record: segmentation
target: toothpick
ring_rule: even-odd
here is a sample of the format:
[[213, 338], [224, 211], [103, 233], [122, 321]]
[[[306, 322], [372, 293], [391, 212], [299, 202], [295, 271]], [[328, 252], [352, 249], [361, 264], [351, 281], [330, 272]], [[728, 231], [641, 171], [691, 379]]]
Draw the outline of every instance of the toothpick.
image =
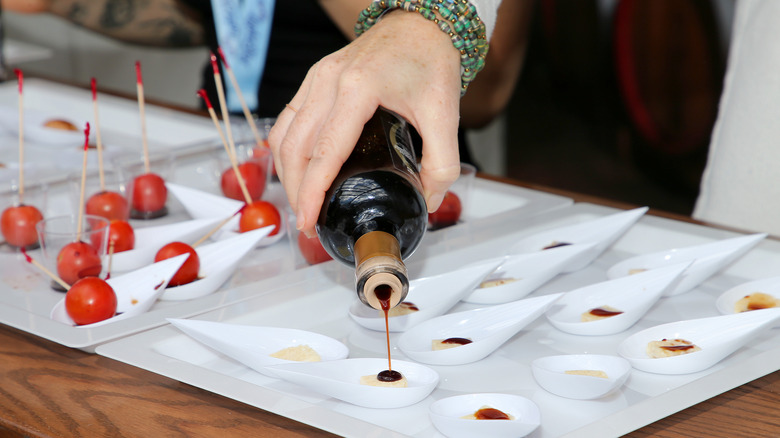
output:
[[96, 80], [93, 76], [91, 79], [91, 85], [94, 116], [95, 120], [94, 121], [95, 130], [97, 145], [98, 156], [99, 176], [101, 192], [105, 190], [105, 182], [103, 162], [103, 158], [102, 143], [100, 129], [99, 117], [97, 99], [97, 91]]
[[136, 61], [135, 65], [137, 81], [137, 95], [139, 107], [141, 127], [145, 172], [150, 173], [150, 168], [147, 135], [145, 119], [145, 114], [144, 91], [141, 69], [140, 61]]
[[23, 72], [19, 69], [14, 69], [14, 73], [16, 74], [18, 83], [18, 129], [19, 135], [18, 139], [19, 143], [18, 145], [19, 149], [19, 185], [18, 192], [20, 205], [24, 203], [24, 125], [23, 96]]
[[246, 203], [248, 204], [252, 202], [252, 200], [243, 177], [238, 168], [236, 157], [232, 154], [228, 144], [225, 139], [224, 135], [213, 107], [204, 89], [200, 89], [197, 94], [206, 102], [207, 109], [219, 134], [226, 151], [231, 166], [236, 176], [241, 190], [245, 198]]
[[49, 276], [53, 280], [63, 287], [66, 291], [70, 289], [71, 286], [65, 282], [59, 277], [53, 273], [47, 268], [43, 265], [28, 255], [24, 247], [22, 247], [21, 251], [25, 258], [28, 263], [32, 264]]
[[257, 145], [260, 146], [268, 147], [267, 143], [262, 140], [254, 118], [249, 109], [234, 73], [232, 69], [229, 65], [220, 46], [218, 48], [218, 53], [221, 60], [230, 80], [232, 85], [235, 89], [245, 117], [251, 129]]
[[211, 60], [217, 93], [221, 109], [223, 120], [225, 124], [225, 129], [228, 142], [233, 159], [236, 159], [236, 151], [229, 118], [229, 114], [223, 89], [221, 77], [216, 56], [212, 52], [210, 59]]
[[83, 219], [84, 205], [85, 189], [88, 145], [89, 141], [90, 124], [87, 122], [84, 132], [85, 136], [85, 140], [83, 156], [82, 171], [81, 180], [80, 195], [78, 207], [77, 236], [81, 235], [83, 228]]
[[243, 212], [243, 211], [248, 204], [244, 204], [241, 208], [232, 215], [226, 218], [218, 224], [193, 244], [191, 245], [193, 249], [200, 245], [231, 220], [235, 216]]

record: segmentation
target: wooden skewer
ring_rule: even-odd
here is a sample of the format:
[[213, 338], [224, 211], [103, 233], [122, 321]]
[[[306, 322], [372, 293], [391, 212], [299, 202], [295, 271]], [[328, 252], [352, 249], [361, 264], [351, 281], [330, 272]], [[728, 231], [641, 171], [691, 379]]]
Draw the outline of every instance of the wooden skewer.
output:
[[192, 245], [193, 249], [200, 245], [231, 220], [235, 216], [239, 214], [243, 211], [247, 204], [246, 204], [237, 211], [232, 215], [226, 218], [219, 223]]
[[71, 286], [65, 282], [59, 277], [53, 273], [47, 268], [43, 265], [28, 255], [24, 247], [22, 247], [21, 250], [22, 254], [24, 255], [27, 262], [34, 265], [46, 274], [53, 280], [63, 287], [66, 291], [70, 289]]
[[237, 161], [233, 155], [226, 140], [213, 107], [204, 89], [200, 89], [197, 94], [202, 98], [203, 98], [213, 122], [219, 134], [227, 154], [228, 154], [228, 158], [232, 168], [237, 178], [238, 183], [247, 204], [251, 203], [252, 200], [245, 182], [239, 171]]
[[103, 157], [102, 142], [100, 130], [99, 115], [98, 111], [96, 78], [92, 77], [91, 80], [91, 85], [94, 116], [94, 123], [97, 145], [98, 156], [99, 178], [101, 192], [105, 190], [105, 182], [103, 162]]
[[20, 205], [24, 203], [24, 122], [23, 99], [23, 72], [19, 69], [13, 69], [17, 77], [18, 85], [18, 126], [19, 136], [18, 140], [19, 154], [19, 185], [18, 192]]
[[84, 207], [85, 189], [88, 145], [89, 141], [90, 124], [87, 121], [84, 132], [85, 136], [85, 140], [83, 156], [82, 170], [79, 202], [78, 207], [77, 236], [81, 235], [83, 228], [83, 219]]
[[212, 52], [210, 59], [212, 65], [216, 88], [219, 101], [221, 107], [221, 111], [225, 127], [226, 134], [230, 148], [230, 155], [232, 160], [237, 160], [236, 151], [230, 123], [229, 114], [226, 101], [217, 59], [215, 55]]
[[245, 117], [255, 139], [257, 145], [259, 146], [268, 147], [267, 143], [263, 141], [261, 137], [255, 121], [249, 109], [234, 73], [232, 69], [229, 65], [220, 46], [218, 48], [218, 53], [221, 60], [230, 80], [232, 85], [235, 89]]
[[137, 81], [137, 95], [139, 107], [140, 118], [143, 150], [144, 164], [146, 173], [150, 173], [150, 169], [147, 134], [145, 119], [145, 112], [144, 89], [140, 61], [136, 61], [135, 65]]

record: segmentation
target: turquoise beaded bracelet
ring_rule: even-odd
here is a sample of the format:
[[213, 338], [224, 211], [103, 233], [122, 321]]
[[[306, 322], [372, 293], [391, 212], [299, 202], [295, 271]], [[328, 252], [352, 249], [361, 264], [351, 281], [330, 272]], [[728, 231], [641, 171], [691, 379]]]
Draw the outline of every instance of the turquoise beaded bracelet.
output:
[[[392, 9], [402, 9], [406, 11], [419, 13], [425, 18], [433, 22], [444, 32], [449, 36], [455, 48], [460, 52], [461, 64], [461, 95], [465, 94], [469, 84], [483, 68], [489, 47], [486, 36], [486, 29], [484, 24], [480, 19], [474, 6], [466, 0], [374, 0], [367, 8], [361, 11], [354, 29], [358, 37], [372, 27], [385, 12]], [[436, 15], [437, 11], [441, 18]]]

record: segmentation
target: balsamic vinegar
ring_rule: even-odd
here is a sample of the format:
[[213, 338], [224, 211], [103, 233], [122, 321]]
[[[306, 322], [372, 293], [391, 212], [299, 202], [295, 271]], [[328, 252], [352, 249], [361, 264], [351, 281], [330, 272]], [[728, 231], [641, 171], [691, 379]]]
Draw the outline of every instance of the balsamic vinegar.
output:
[[362, 302], [377, 309], [382, 309], [374, 291], [378, 286], [391, 288], [390, 308], [400, 303], [408, 292], [408, 280], [406, 268], [403, 262], [417, 247], [423, 237], [427, 224], [427, 208], [421, 192], [422, 188], [406, 120], [380, 107], [367, 123], [354, 149], [326, 194], [316, 227], [318, 235], [325, 249], [333, 258], [355, 267], [357, 293]]

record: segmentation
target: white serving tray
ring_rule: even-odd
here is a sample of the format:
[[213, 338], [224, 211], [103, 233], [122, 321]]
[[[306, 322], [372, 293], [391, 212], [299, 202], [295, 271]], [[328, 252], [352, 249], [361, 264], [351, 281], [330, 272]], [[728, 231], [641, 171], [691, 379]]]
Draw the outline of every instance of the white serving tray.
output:
[[[147, 103], [145, 107], [148, 144], [151, 154], [168, 153], [178, 154], [206, 145], [219, 143], [219, 135], [209, 118], [174, 110]], [[25, 121], [42, 116], [67, 120], [74, 124], [79, 130], [77, 134], [81, 134], [88, 120], [92, 126], [92, 139], [95, 131], [94, 113], [91, 90], [35, 78], [24, 78], [24, 99]], [[141, 157], [142, 151], [140, 116], [137, 101], [102, 93], [98, 77], [98, 107], [101, 133], [106, 163], [114, 156], [133, 153]], [[33, 134], [28, 131], [25, 135], [25, 166], [35, 166], [35, 173], [31, 173], [27, 179], [31, 182], [42, 180], [50, 181], [65, 177], [70, 172], [81, 170], [83, 155], [83, 136], [73, 143], [63, 143], [53, 144], [36, 141]], [[16, 80], [10, 80], [0, 84], [0, 136], [0, 161], [18, 162], [18, 89]], [[96, 169], [96, 150], [90, 152], [90, 165]]]
[[[191, 300], [176, 302], [158, 302], [146, 314], [94, 328], [68, 327], [49, 319], [50, 311], [64, 295], [49, 288], [49, 279], [7, 246], [0, 245], [0, 323], [8, 325], [67, 346], [91, 352], [100, 344], [166, 324], [166, 318], [184, 318], [241, 300], [260, 295], [289, 280], [276, 277], [298, 270], [308, 272], [308, 267], [296, 253], [298, 247], [286, 237], [273, 245], [253, 250], [241, 263], [235, 274], [215, 293]], [[449, 248], [470, 244], [470, 240], [464, 232], [470, 226], [509, 214], [516, 218], [530, 217], [552, 209], [572, 204], [570, 199], [478, 178], [475, 185], [479, 197], [491, 203], [475, 202], [470, 210], [474, 212], [475, 220], [430, 234], [425, 237], [416, 257], [423, 258], [445, 236]], [[210, 171], [209, 154], [196, 153], [178, 158], [173, 181], [216, 192], [216, 183], [206, 174]], [[45, 216], [74, 213], [67, 184], [51, 184]], [[152, 221], [130, 221], [135, 226], [160, 225], [190, 219], [183, 207], [171, 196], [168, 203], [169, 215]], [[351, 279], [355, 276], [335, 261], [329, 261], [310, 273], [299, 274], [305, 278], [323, 269], [339, 279]], [[279, 206], [285, 205], [284, 191], [279, 183], [269, 185], [267, 197]], [[33, 250], [29, 254], [40, 261], [40, 250]]]
[[[616, 354], [618, 344], [634, 332], [666, 322], [717, 315], [716, 299], [723, 291], [749, 280], [775, 275], [780, 258], [780, 242], [766, 239], [741, 259], [691, 292], [659, 301], [640, 322], [622, 334], [599, 337], [576, 336], [558, 331], [541, 317], [483, 361], [465, 365], [433, 367], [442, 376], [438, 388], [424, 401], [403, 409], [377, 410], [357, 407], [260, 374], [192, 340], [172, 326], [165, 326], [98, 347], [98, 353], [311, 425], [340, 435], [359, 437], [441, 437], [428, 418], [428, 406], [438, 399], [459, 394], [497, 392], [516, 394], [533, 400], [541, 408], [542, 424], [530, 437], [617, 437], [780, 368], [780, 338], [773, 332], [758, 338], [707, 371], [686, 375], [657, 375], [634, 370], [620, 391], [601, 399], [589, 401], [564, 399], [547, 392], [534, 383], [529, 363], [539, 357], [562, 354]], [[354, 298], [349, 277], [325, 264], [283, 276], [288, 284], [277, 282], [277, 289], [203, 313], [193, 319], [234, 323], [307, 329], [339, 339], [350, 348], [350, 357], [385, 357], [384, 334], [362, 328], [348, 318], [347, 311]], [[409, 268], [413, 277], [438, 273], [475, 261], [495, 256], [516, 240], [537, 231], [615, 213], [615, 209], [587, 204], [577, 204], [528, 218], [509, 220], [474, 231], [467, 237], [424, 247], [415, 254]], [[583, 285], [606, 280], [606, 270], [616, 262], [637, 254], [731, 237], [736, 233], [647, 215], [591, 265], [579, 271], [557, 277], [530, 296], [567, 291]], [[478, 306], [461, 302], [451, 312], [470, 309]], [[407, 359], [396, 347], [392, 356], [400, 360]], [[391, 343], [395, 347], [399, 334], [391, 334]]]

